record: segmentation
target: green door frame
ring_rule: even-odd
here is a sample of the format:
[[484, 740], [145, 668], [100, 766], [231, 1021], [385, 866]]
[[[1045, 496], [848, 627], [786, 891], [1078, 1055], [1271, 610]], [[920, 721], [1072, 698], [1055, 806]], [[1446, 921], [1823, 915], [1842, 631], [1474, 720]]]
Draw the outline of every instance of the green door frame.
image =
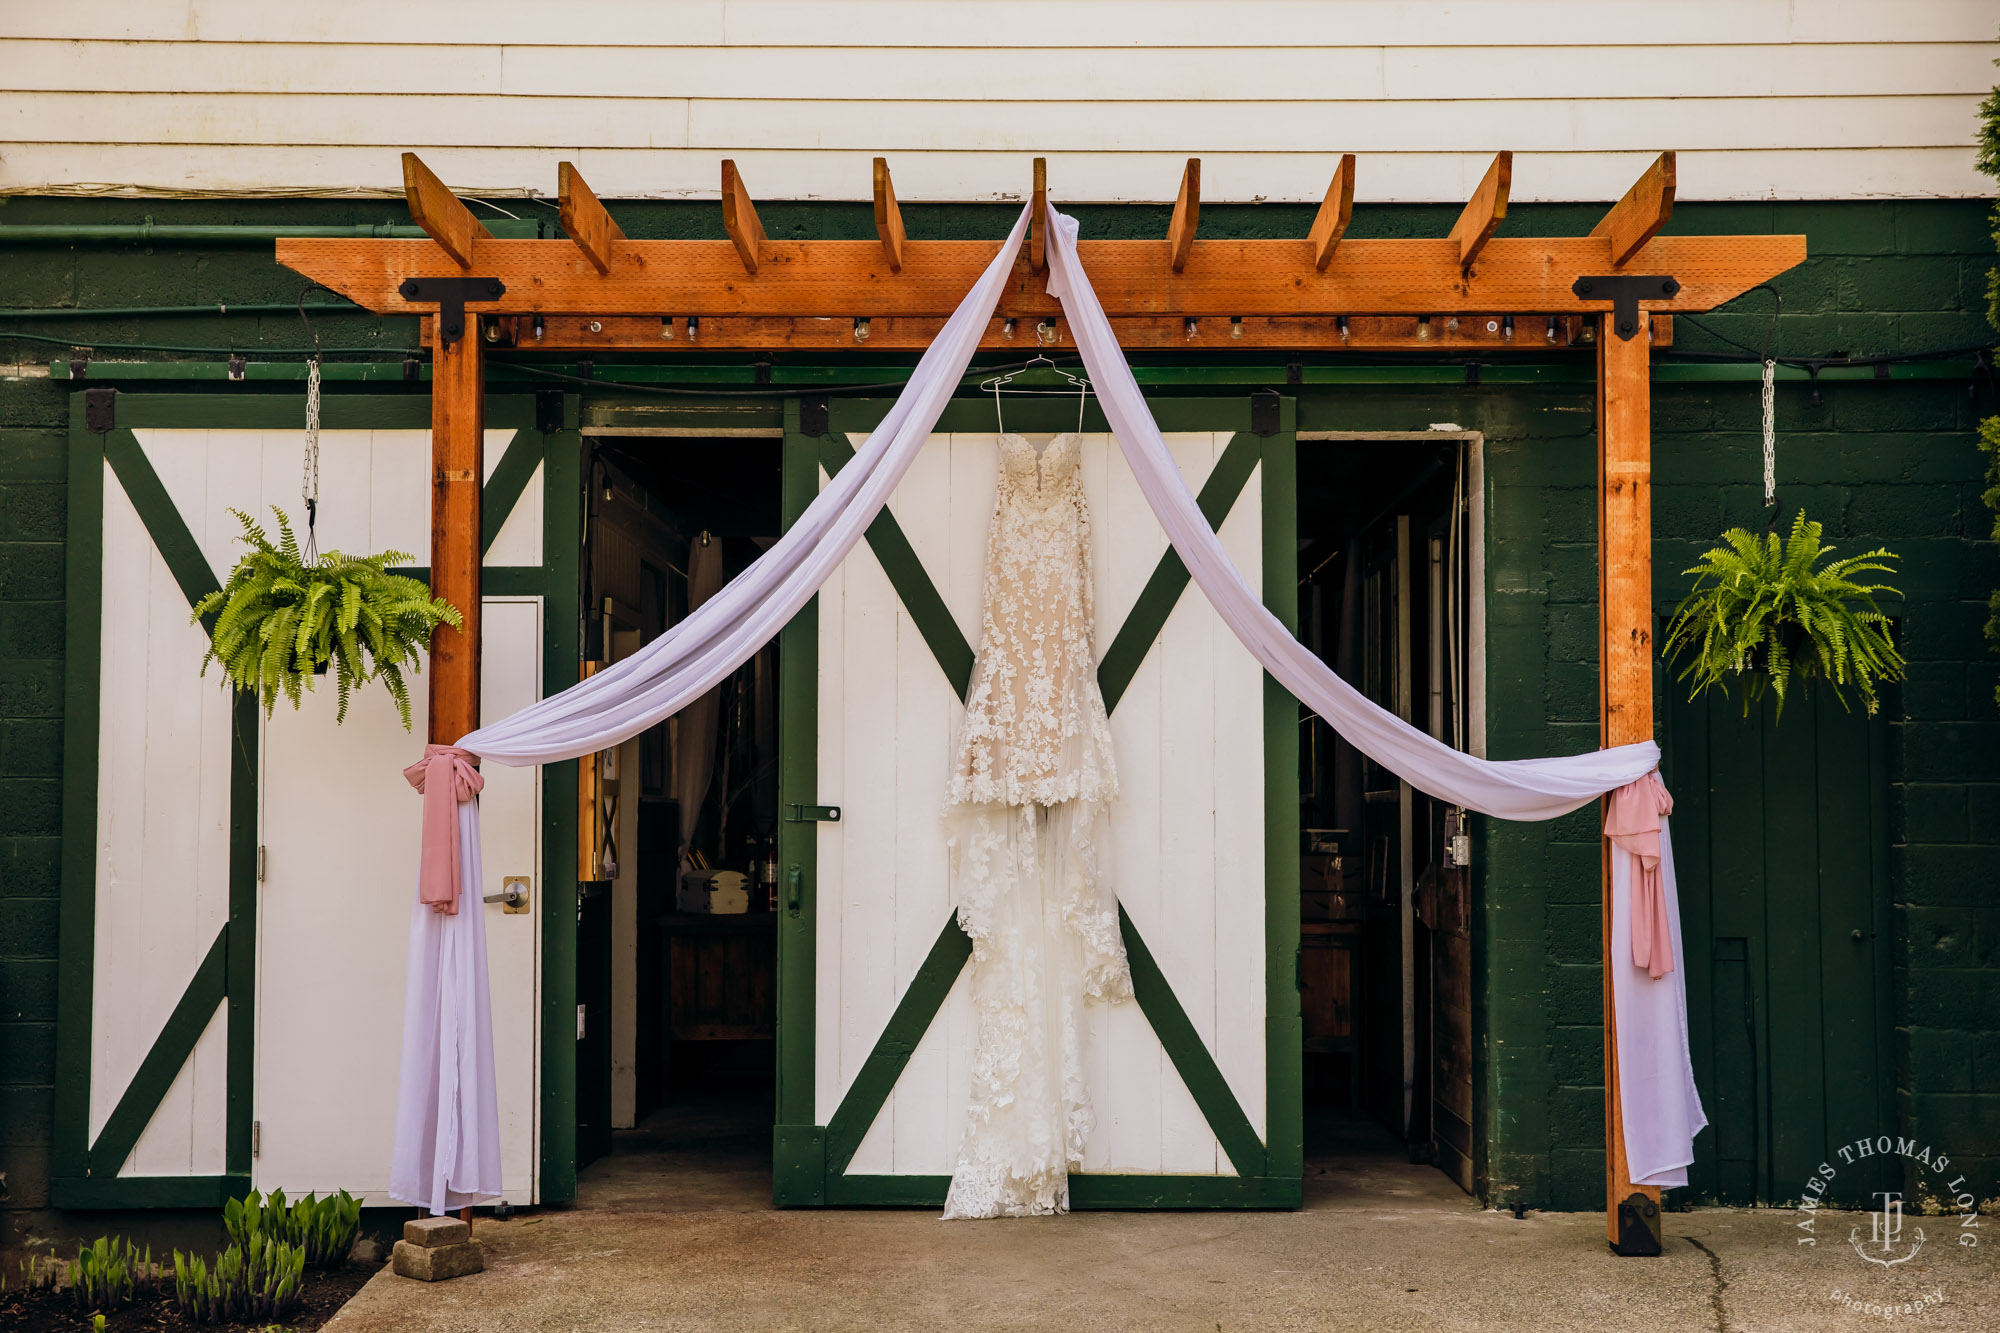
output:
[[[132, 431], [136, 429], [295, 429], [303, 422], [302, 395], [289, 389], [273, 393], [114, 394], [111, 428], [90, 430], [84, 390], [71, 394], [65, 618], [63, 854], [59, 911], [59, 970], [51, 1201], [63, 1208], [214, 1207], [250, 1188], [254, 1061], [258, 724], [255, 700], [239, 696], [233, 715], [228, 918], [95, 1141], [88, 1137], [94, 985], [104, 473], [107, 462], [190, 603], [219, 585], [218, 580]], [[562, 397], [559, 428], [544, 432], [557, 404], [519, 393], [487, 399], [488, 427], [517, 430], [484, 487], [483, 545], [489, 548], [537, 469], [544, 468], [544, 560], [541, 566], [488, 566], [482, 575], [484, 592], [544, 597], [544, 688], [563, 682], [578, 658], [578, 620], [575, 609], [581, 497], [577, 398]], [[573, 1099], [551, 1096], [552, 1070], [572, 1071], [553, 1087], [574, 1086], [573, 1024], [557, 1020], [574, 1009], [575, 763], [571, 761], [543, 768], [542, 1035], [541, 1191], [543, 1199], [568, 1199], [575, 1191]], [[219, 1005], [227, 1004], [225, 1169], [221, 1174], [137, 1177], [117, 1175]], [[430, 429], [431, 409], [427, 394], [328, 394], [321, 417], [325, 429]]]
[[[1071, 1176], [1071, 1199], [1075, 1208], [1291, 1208], [1302, 1201], [1303, 1133], [1301, 1021], [1297, 982], [1298, 920], [1297, 704], [1267, 675], [1264, 679], [1266, 830], [1266, 1139], [1259, 1139], [1145, 943], [1120, 909], [1137, 1001], [1238, 1175], [1104, 1174]], [[819, 1125], [815, 1100], [816, 823], [788, 820], [781, 824], [779, 854], [786, 871], [786, 906], [780, 918], [773, 1199], [781, 1206], [869, 1205], [942, 1206], [948, 1181], [944, 1176], [850, 1174], [846, 1168], [970, 956], [970, 942], [950, 916], [834, 1114]], [[1295, 628], [1295, 402], [1282, 398], [1275, 431], [1254, 435], [1250, 399], [1168, 399], [1152, 404], [1161, 430], [1235, 432], [1198, 498], [1209, 523], [1219, 526], [1257, 465], [1263, 466], [1263, 591], [1266, 605]], [[782, 631], [780, 763], [781, 809], [817, 806], [818, 619], [816, 598]], [[870, 547], [960, 698], [969, 684], [974, 654], [890, 512], [886, 509], [867, 532]], [[784, 406], [783, 519], [789, 527], [818, 493], [821, 469], [832, 475], [853, 456], [846, 434], [874, 429], [891, 405], [884, 400], [834, 400], [824, 436], [802, 433], [798, 399]], [[1098, 669], [1108, 708], [1114, 708], [1190, 581], [1184, 564], [1167, 550]], [[990, 405], [978, 398], [949, 404], [935, 429], [941, 432], [990, 431]], [[1070, 405], [1044, 401], [1009, 408], [1029, 431], [1073, 428]], [[1108, 430], [1093, 404], [1086, 430]]]

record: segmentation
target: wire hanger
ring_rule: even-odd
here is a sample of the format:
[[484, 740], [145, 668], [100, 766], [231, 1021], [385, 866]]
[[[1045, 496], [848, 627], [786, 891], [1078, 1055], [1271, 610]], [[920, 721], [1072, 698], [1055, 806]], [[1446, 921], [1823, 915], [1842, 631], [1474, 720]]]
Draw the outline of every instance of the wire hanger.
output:
[[[1039, 349], [1037, 355], [1014, 369], [986, 380], [979, 385], [980, 392], [991, 392], [995, 398], [996, 422], [1001, 433], [1005, 433], [1001, 402], [1002, 392], [1026, 396], [1052, 396], [1066, 394], [1067, 389], [1006, 388], [1018, 376], [1039, 366], [1045, 366], [1077, 389], [1079, 410], [1077, 432], [1082, 432], [1087, 398], [1092, 388], [1087, 378], [1075, 375], [1063, 369]], [[1047, 336], [1048, 326], [1038, 321], [1036, 327], [1038, 349], [1048, 346]]]

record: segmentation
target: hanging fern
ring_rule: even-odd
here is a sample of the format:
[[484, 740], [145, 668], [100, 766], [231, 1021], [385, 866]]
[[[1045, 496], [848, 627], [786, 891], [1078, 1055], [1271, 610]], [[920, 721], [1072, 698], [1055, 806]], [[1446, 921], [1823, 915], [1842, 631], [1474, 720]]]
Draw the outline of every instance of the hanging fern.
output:
[[1781, 716], [1789, 686], [1820, 679], [1829, 683], [1845, 709], [1844, 688], [1854, 686], [1869, 714], [1877, 711], [1876, 682], [1902, 679], [1904, 661], [1893, 645], [1888, 618], [1875, 603], [1876, 593], [1896, 594], [1892, 586], [1857, 582], [1855, 576], [1871, 572], [1894, 573], [1885, 561], [1899, 558], [1882, 549], [1839, 560], [1821, 542], [1821, 526], [1797, 514], [1788, 540], [1773, 532], [1762, 539], [1739, 527], [1724, 534], [1726, 545], [1709, 550], [1687, 574], [1697, 575], [1695, 587], [1678, 607], [1667, 629], [1664, 657], [1691, 658], [1677, 679], [1693, 679], [1690, 699], [1712, 688], [1727, 695], [1736, 679], [1745, 685], [1744, 710], [1770, 688]]
[[280, 540], [274, 545], [263, 528], [241, 511], [233, 510], [245, 529], [241, 541], [251, 549], [233, 570], [226, 586], [194, 605], [194, 620], [215, 614], [209, 651], [201, 666], [217, 660], [235, 688], [259, 696], [269, 717], [281, 692], [297, 708], [315, 673], [329, 671], [335, 676], [338, 699], [337, 721], [343, 723], [354, 687], [380, 677], [397, 705], [406, 731], [411, 727], [410, 701], [403, 671], [419, 671], [433, 632], [441, 624], [462, 627], [461, 612], [443, 599], [433, 598], [424, 581], [390, 573], [389, 566], [411, 561], [411, 554], [394, 550], [355, 558], [332, 550], [307, 563], [284, 512], [274, 506]]

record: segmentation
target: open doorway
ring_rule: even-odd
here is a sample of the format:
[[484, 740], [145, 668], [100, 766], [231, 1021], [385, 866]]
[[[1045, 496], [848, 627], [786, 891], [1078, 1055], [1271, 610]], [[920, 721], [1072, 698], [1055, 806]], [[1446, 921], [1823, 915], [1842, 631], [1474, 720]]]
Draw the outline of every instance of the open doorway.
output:
[[[583, 761], [579, 807], [577, 1146], [584, 1188], [601, 1206], [643, 1205], [670, 1168], [676, 1192], [707, 1188], [768, 1199], [775, 1042], [778, 648], [764, 647], [707, 696], [620, 746]], [[701, 439], [616, 436], [589, 439], [580, 580], [586, 675], [624, 661], [679, 622], [773, 544], [781, 531], [778, 439]]]
[[[1301, 710], [1301, 985], [1308, 1154], [1337, 1154], [1401, 1144], [1412, 1161], [1434, 1162], [1464, 1190], [1473, 1190], [1471, 967], [1471, 883], [1465, 811], [1416, 791], [1348, 745], [1322, 720]], [[1456, 748], [1472, 750], [1478, 726], [1469, 670], [1481, 626], [1474, 603], [1478, 530], [1477, 440], [1453, 431], [1401, 436], [1299, 437], [1299, 631], [1303, 642], [1369, 699]]]

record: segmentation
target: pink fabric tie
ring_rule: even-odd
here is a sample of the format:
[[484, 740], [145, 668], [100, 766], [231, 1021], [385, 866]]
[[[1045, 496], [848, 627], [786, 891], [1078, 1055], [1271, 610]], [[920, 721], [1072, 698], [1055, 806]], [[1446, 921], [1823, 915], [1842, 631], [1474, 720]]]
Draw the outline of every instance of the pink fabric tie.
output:
[[1632, 856], [1630, 931], [1634, 966], [1646, 968], [1653, 979], [1658, 980], [1674, 970], [1671, 929], [1660, 874], [1660, 817], [1672, 813], [1673, 801], [1656, 771], [1611, 792], [1604, 824], [1605, 836]]
[[483, 776], [477, 771], [478, 756], [454, 746], [427, 744], [423, 759], [403, 770], [405, 778], [423, 797], [423, 817], [419, 882], [419, 900], [432, 905], [433, 911], [448, 915], [457, 914], [461, 871], [461, 854], [457, 806], [474, 798], [483, 788]]

